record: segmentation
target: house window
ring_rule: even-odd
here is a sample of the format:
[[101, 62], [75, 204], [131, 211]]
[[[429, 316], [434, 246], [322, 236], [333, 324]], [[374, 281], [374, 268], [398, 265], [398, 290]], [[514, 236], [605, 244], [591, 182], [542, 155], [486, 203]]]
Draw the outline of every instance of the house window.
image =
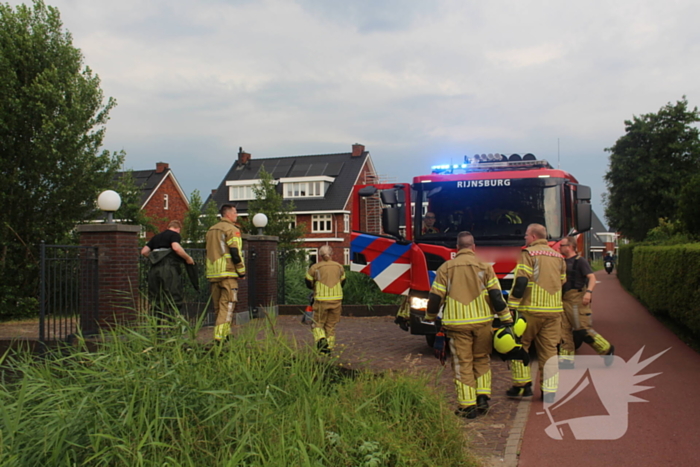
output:
[[350, 215], [348, 214], [344, 214], [344, 231], [345, 233], [349, 233], [350, 231]]
[[343, 253], [343, 264], [346, 265], [350, 264], [350, 249], [348, 248], [344, 248]]
[[255, 197], [253, 190], [254, 185], [235, 185], [233, 186], [229, 186], [229, 201], [253, 200]]
[[306, 257], [308, 261], [308, 263], [312, 265], [318, 262], [318, 250], [315, 248], [311, 248], [309, 249], [304, 249]]
[[312, 215], [312, 233], [332, 232], [332, 215], [327, 214], [325, 215]]
[[284, 197], [287, 198], [314, 197], [324, 197], [324, 182], [318, 181], [310, 181], [308, 182], [288, 182], [284, 184]]
[[169, 206], [169, 196], [168, 194], [164, 194], [164, 210], [168, 210]]

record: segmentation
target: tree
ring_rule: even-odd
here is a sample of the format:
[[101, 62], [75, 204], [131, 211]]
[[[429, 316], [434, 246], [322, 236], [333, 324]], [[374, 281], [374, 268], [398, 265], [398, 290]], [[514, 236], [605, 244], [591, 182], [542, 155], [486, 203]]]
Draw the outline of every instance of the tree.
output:
[[[121, 164], [123, 155], [101, 150], [109, 112], [117, 103], [110, 97], [105, 103], [98, 76], [84, 65], [81, 51], [73, 46], [70, 33], [63, 30], [59, 12], [56, 8], [48, 7], [40, 0], [35, 0], [33, 6], [20, 5], [14, 10], [7, 4], [0, 4], [0, 187], [0, 297], [36, 297], [38, 245], [43, 240], [50, 243], [64, 237], [78, 222], [91, 218], [95, 211], [95, 201], [99, 192], [110, 187], [113, 176]], [[0, 312], [5, 313], [14, 304], [4, 298]]]
[[218, 221], [217, 216], [218, 213], [215, 201], [211, 200], [204, 207], [199, 190], [194, 190], [190, 197], [189, 210], [184, 219], [182, 235], [183, 242], [189, 247], [194, 248], [204, 248], [206, 241], [206, 233], [210, 227]]
[[689, 179], [682, 189], [679, 201], [679, 219], [683, 224], [686, 231], [696, 236], [700, 235], [700, 174], [696, 174]]
[[295, 225], [294, 216], [290, 213], [295, 209], [294, 202], [284, 202], [282, 195], [278, 192], [271, 174], [265, 171], [264, 166], [260, 171], [260, 183], [253, 188], [255, 199], [250, 201], [248, 205], [248, 218], [242, 222], [244, 229], [252, 233], [255, 229], [252, 224], [252, 219], [256, 213], [264, 213], [268, 219], [268, 223], [265, 229], [265, 234], [279, 237], [279, 247], [282, 252], [291, 253], [296, 249], [294, 242], [302, 237], [304, 233], [304, 227]]
[[678, 219], [678, 200], [682, 188], [693, 175], [700, 173], [700, 133], [694, 125], [700, 120], [697, 107], [689, 111], [685, 96], [674, 105], [669, 103], [658, 112], [635, 117], [630, 121], [625, 121], [626, 134], [618, 139], [614, 146], [605, 150], [611, 153], [609, 169], [605, 176], [608, 193], [605, 214], [611, 226], [632, 240], [643, 240], [649, 230], [657, 226], [659, 218]]

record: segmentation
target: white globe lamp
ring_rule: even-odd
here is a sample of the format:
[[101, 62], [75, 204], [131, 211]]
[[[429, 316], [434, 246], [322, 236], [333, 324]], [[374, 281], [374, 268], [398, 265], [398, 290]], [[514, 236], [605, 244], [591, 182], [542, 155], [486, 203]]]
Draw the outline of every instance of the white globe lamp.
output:
[[107, 213], [107, 223], [113, 223], [113, 213], [119, 209], [121, 205], [121, 199], [120, 195], [116, 192], [112, 190], [106, 190], [101, 193], [98, 197], [97, 202], [99, 208]]
[[258, 213], [253, 216], [253, 217], [252, 221], [254, 226], [258, 228], [258, 235], [263, 235], [263, 231], [264, 227], [268, 224], [268, 220], [267, 216], [263, 213]]

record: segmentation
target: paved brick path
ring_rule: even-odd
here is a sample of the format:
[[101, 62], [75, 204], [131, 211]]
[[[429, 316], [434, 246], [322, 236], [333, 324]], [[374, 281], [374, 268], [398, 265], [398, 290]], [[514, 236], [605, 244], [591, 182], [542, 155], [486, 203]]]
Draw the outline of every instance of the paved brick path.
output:
[[[456, 407], [456, 401], [451, 368], [447, 366], [442, 372], [439, 362], [434, 357], [423, 336], [415, 336], [403, 331], [393, 323], [393, 316], [359, 318], [342, 317], [337, 329], [337, 351], [341, 363], [357, 368], [369, 369], [374, 371], [395, 370], [422, 371], [436, 376], [436, 385]], [[465, 427], [472, 441], [472, 448], [483, 458], [486, 465], [507, 465], [512, 463], [514, 456], [505, 457], [507, 445], [514, 445], [513, 437], [509, 440], [516, 416], [519, 402], [504, 397], [505, 390], [511, 386], [510, 373], [505, 364], [499, 359], [492, 359], [492, 390], [491, 409], [488, 415], [479, 417], [474, 420], [464, 420]], [[276, 325], [285, 332], [295, 336], [297, 341], [312, 343], [313, 339], [309, 327], [300, 323], [300, 318], [296, 316], [279, 316]], [[516, 448], [512, 448], [510, 452], [514, 454]]]

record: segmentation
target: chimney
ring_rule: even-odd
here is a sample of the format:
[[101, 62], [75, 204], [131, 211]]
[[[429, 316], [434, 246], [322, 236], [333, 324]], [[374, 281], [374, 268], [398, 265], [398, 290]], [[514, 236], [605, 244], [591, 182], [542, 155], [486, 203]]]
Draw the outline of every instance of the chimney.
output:
[[361, 144], [357, 143], [356, 143], [352, 145], [352, 157], [358, 157], [362, 155], [365, 150], [365, 146]]
[[213, 198], [215, 195], [217, 191], [217, 189], [212, 189], [211, 192], [211, 197]]
[[157, 162], [156, 165], [156, 173], [161, 174], [159, 173], [163, 173], [165, 170], [169, 169], [169, 164], [164, 162]]
[[243, 153], [242, 147], [239, 147], [238, 160], [239, 165], [244, 165], [249, 162], [251, 158], [251, 154], [244, 152]]

